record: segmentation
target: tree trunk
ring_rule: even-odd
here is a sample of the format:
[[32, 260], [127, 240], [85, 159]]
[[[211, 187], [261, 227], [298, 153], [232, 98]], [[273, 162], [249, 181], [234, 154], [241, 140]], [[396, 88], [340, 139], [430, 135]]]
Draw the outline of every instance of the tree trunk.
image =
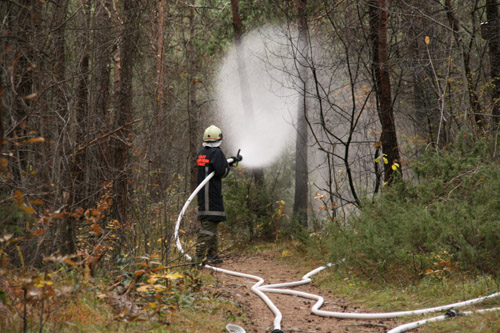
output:
[[426, 80], [427, 76], [426, 72], [429, 65], [428, 56], [426, 52], [426, 47], [431, 48], [432, 44], [425, 46], [425, 36], [432, 33], [425, 25], [426, 20], [419, 14], [419, 10], [424, 10], [428, 12], [435, 10], [431, 4], [427, 4], [422, 9], [420, 0], [412, 0], [410, 4], [410, 10], [408, 14], [411, 18], [408, 27], [408, 35], [409, 37], [408, 50], [410, 61], [410, 72], [412, 77], [413, 99], [413, 111], [417, 134], [424, 139], [426, 143], [433, 145], [440, 140], [435, 139], [438, 133], [439, 115], [441, 111], [435, 106], [437, 97], [435, 92]]
[[[54, 99], [56, 109], [63, 119], [67, 119], [71, 122], [72, 113], [70, 114], [67, 106], [65, 92], [65, 69], [66, 65], [65, 60], [66, 51], [65, 44], [65, 29], [66, 15], [68, 4], [68, 0], [58, 0], [54, 2], [53, 23], [53, 64], [52, 66], [54, 74], [53, 76], [55, 80]], [[58, 226], [57, 235], [55, 238], [55, 246], [62, 255], [76, 253], [76, 241], [74, 225], [71, 217], [65, 217]], [[70, 208], [73, 203], [73, 197], [72, 174], [69, 172], [61, 176], [63, 193], [57, 193], [58, 196], [64, 200], [63, 205]], [[72, 150], [71, 133], [68, 141], [64, 143], [66, 147], [65, 149]], [[49, 135], [55, 135], [64, 136], [60, 133], [50, 133], [53, 131], [47, 131]], [[56, 129], [61, 132], [66, 130], [65, 126]], [[64, 160], [61, 155], [58, 163], [62, 164]], [[58, 169], [63, 170], [65, 166], [61, 165]], [[74, 126], [69, 126], [70, 130], [74, 130]]]
[[[384, 179], [387, 184], [392, 183], [395, 163], [400, 163], [400, 157], [397, 140], [396, 129], [393, 111], [391, 91], [391, 86], [389, 70], [388, 44], [387, 39], [388, 4], [387, 0], [369, 0], [368, 4], [369, 8], [370, 26], [370, 37], [372, 44], [372, 61], [374, 82], [377, 99], [377, 107], [382, 129], [381, 139], [380, 137], [382, 151], [388, 161], [384, 165]], [[396, 169], [401, 173], [401, 166]]]
[[307, 0], [296, 0], [297, 17], [298, 27], [298, 46], [296, 59], [298, 66], [300, 83], [299, 92], [301, 96], [298, 107], [297, 124], [296, 151], [295, 180], [295, 192], [293, 210], [295, 220], [304, 227], [307, 227], [308, 217], [307, 209], [308, 205], [308, 134], [306, 93], [307, 89], [307, 77], [308, 45], [308, 30], [306, 6], [307, 6]]
[[[420, 34], [421, 28], [421, 19], [415, 18], [413, 23], [410, 27], [409, 32], [409, 36], [410, 40], [408, 49], [411, 61], [410, 63], [413, 69], [411, 72], [412, 77], [414, 116], [416, 122], [417, 132], [419, 135], [423, 135], [427, 142], [433, 142], [432, 138], [433, 134], [432, 130], [427, 127], [428, 123], [430, 104], [426, 96], [426, 88], [423, 84], [425, 77], [420, 61], [423, 57], [423, 52], [421, 51], [424, 47], [424, 36]], [[416, 13], [412, 12], [410, 13], [413, 15]]]
[[[157, 79], [156, 96], [156, 100], [160, 106], [158, 112], [162, 112], [162, 108], [161, 106], [164, 102], [165, 88], [165, 79], [164, 75], [165, 70], [164, 61], [164, 50], [165, 28], [166, 0], [162, 0], [158, 2], [158, 12], [156, 44], [156, 75]], [[160, 124], [159, 114], [156, 120]]]
[[253, 105], [250, 87], [247, 77], [247, 71], [245, 61], [245, 53], [241, 41], [242, 36], [243, 32], [243, 26], [240, 15], [239, 10], [239, 0], [231, 0], [233, 21], [234, 36], [234, 40], [236, 49], [237, 67], [240, 86], [241, 96], [241, 100], [244, 111], [244, 116], [252, 123], [254, 115]]
[[[94, 44], [92, 57], [93, 61], [91, 98], [92, 102], [90, 121], [91, 118], [94, 122], [88, 124], [97, 137], [110, 131], [111, 125], [110, 103], [111, 97], [111, 74], [110, 70], [111, 66], [111, 56], [114, 45], [113, 38], [113, 29], [110, 17], [108, 13], [111, 7], [111, 0], [103, 0], [96, 3], [94, 11], [95, 11], [93, 40]], [[110, 157], [109, 139], [105, 139], [98, 143], [92, 151], [96, 157], [95, 163], [98, 167], [93, 170], [94, 184], [88, 184], [94, 187], [92, 190], [99, 190], [103, 181], [109, 181], [112, 177], [109, 166], [111, 162]]]
[[162, 146], [154, 144], [160, 140], [169, 141], [165, 140], [163, 128], [167, 125], [164, 121], [166, 117], [167, 107], [167, 87], [165, 55], [165, 42], [166, 36], [165, 34], [167, 22], [166, 17], [168, 8], [166, 0], [162, 0], [157, 3], [156, 11], [155, 34], [155, 64], [156, 70], [155, 74], [156, 80], [156, 102], [154, 108], [154, 112], [151, 126], [153, 131], [149, 136], [149, 143], [147, 146], [148, 155], [150, 160], [150, 170], [155, 170], [149, 174], [154, 178], [148, 181], [149, 187], [149, 193], [159, 200], [159, 188], [154, 185], [162, 184], [162, 176], [157, 171], [165, 168], [162, 159], [162, 151], [168, 152], [168, 145]]
[[138, 27], [140, 11], [138, 4], [141, 2], [132, 0], [123, 2], [123, 11], [122, 15], [124, 20], [123, 29], [121, 32], [121, 42], [119, 46], [119, 57], [120, 61], [119, 72], [115, 73], [119, 81], [116, 87], [116, 112], [114, 124], [116, 129], [125, 126], [118, 134], [121, 140], [114, 140], [113, 145], [113, 167], [114, 177], [115, 212], [122, 223], [128, 223], [127, 208], [128, 201], [129, 157], [129, 134], [131, 134], [129, 127], [125, 125], [131, 122], [132, 118], [133, 96], [132, 83], [134, 59], [138, 34]]
[[460, 52], [462, 63], [462, 78], [465, 92], [466, 108], [470, 108], [474, 118], [475, 122], [479, 127], [483, 127], [484, 119], [480, 114], [481, 112], [481, 108], [478, 95], [473, 86], [472, 81], [472, 75], [470, 65], [470, 52], [465, 49], [461, 34], [459, 20], [455, 17], [451, 0], [445, 0], [445, 7], [449, 23], [452, 29], [455, 41]]
[[[35, 92], [32, 90], [34, 81], [33, 77], [35, 68], [36, 68], [34, 47], [33, 43], [35, 27], [38, 18], [33, 6], [36, 6], [35, 1], [29, 0], [22, 0], [20, 4], [16, 23], [10, 22], [17, 38], [14, 45], [14, 58], [12, 74], [13, 90], [14, 101], [13, 102], [12, 119], [15, 124], [13, 131], [16, 137], [25, 137], [27, 132], [27, 126], [30, 115], [30, 108], [31, 100], [26, 100], [25, 97]], [[16, 183], [26, 189], [25, 177], [24, 173], [28, 167], [28, 157], [25, 150], [15, 147], [16, 165], [10, 165], [13, 170], [12, 174]]]
[[499, 106], [500, 100], [500, 19], [498, 5], [499, 7], [498, 0], [486, 0], [486, 13], [488, 22], [486, 24], [484, 37], [488, 42], [489, 47], [490, 71], [492, 87], [491, 96], [493, 102], [492, 117], [492, 121], [495, 128], [500, 122], [500, 110]]
[[81, 203], [87, 197], [88, 189], [88, 185], [85, 180], [88, 175], [85, 168], [85, 164], [87, 153], [87, 149], [76, 155], [76, 150], [85, 144], [85, 133], [88, 133], [89, 99], [89, 93], [88, 89], [90, 82], [89, 78], [90, 52], [89, 52], [91, 12], [91, 0], [82, 0], [82, 10], [79, 15], [79, 24], [84, 28], [79, 37], [81, 47], [80, 52], [82, 53], [78, 66], [78, 71], [79, 79], [76, 93], [75, 112], [71, 126], [75, 128], [73, 135], [74, 147], [73, 151], [74, 157], [72, 161], [72, 184], [73, 188], [72, 194], [76, 203]]
[[195, 37], [195, 8], [193, 6], [189, 8], [190, 13], [189, 16], [189, 34], [186, 48], [187, 54], [186, 56], [187, 60], [188, 74], [187, 78], [188, 94], [188, 102], [189, 140], [188, 169], [189, 171], [190, 187], [193, 191], [197, 186], [197, 168], [195, 162], [196, 153], [199, 149], [199, 127], [198, 122], [199, 112], [197, 104], [197, 88], [196, 86], [197, 82], [196, 75], [197, 77], [196, 68], [196, 48], [193, 40]]
[[[0, 178], [7, 174], [8, 170], [8, 160], [3, 156], [4, 140], [5, 140], [4, 133], [4, 124], [3, 117], [4, 109], [3, 111], [4, 102], [3, 98], [5, 90], [4, 76], [2, 75], [0, 78], [0, 157]], [[3, 57], [0, 57], [0, 70], [3, 70]]]

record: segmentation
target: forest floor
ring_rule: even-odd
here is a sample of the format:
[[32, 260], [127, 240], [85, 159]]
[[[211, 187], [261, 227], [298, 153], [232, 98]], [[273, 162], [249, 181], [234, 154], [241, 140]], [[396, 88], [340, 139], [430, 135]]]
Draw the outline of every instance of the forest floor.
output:
[[[396, 320], [355, 320], [327, 318], [311, 314], [311, 309], [316, 301], [295, 296], [267, 293], [272, 302], [278, 307], [283, 316], [281, 324], [283, 332], [299, 332], [303, 333], [314, 332], [384, 332], [398, 325]], [[219, 272], [213, 272], [217, 282], [213, 287], [217, 293], [234, 301], [239, 304], [245, 309], [248, 320], [242, 326], [248, 332], [272, 332], [274, 315], [261, 298], [254, 293], [250, 289], [257, 281], [247, 278], [237, 277]], [[289, 260], [283, 260], [273, 251], [265, 251], [254, 254], [232, 255], [217, 267], [258, 276], [265, 280], [264, 284], [270, 284], [287, 282], [299, 280], [310, 271], [305, 268], [295, 267], [294, 263]], [[351, 304], [348, 299], [339, 295], [333, 295], [330, 291], [321, 289], [313, 283], [295, 287], [294, 289], [320, 295], [326, 300], [321, 309], [340, 312], [369, 312], [369, 309], [362, 309]]]

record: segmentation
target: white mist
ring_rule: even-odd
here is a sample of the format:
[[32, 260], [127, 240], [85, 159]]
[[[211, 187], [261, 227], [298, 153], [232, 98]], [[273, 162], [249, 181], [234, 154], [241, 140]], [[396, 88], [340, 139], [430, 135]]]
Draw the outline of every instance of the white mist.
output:
[[[228, 152], [235, 153], [239, 148], [244, 158], [242, 164], [247, 167], [264, 167], [269, 165], [280, 156], [283, 151], [296, 136], [294, 126], [297, 110], [297, 94], [290, 75], [293, 71], [291, 54], [285, 34], [275, 27], [268, 27], [244, 36], [239, 51], [234, 47], [229, 50], [222, 63], [217, 76], [217, 92], [218, 110], [221, 114], [222, 128]], [[244, 77], [240, 78], [241, 69], [238, 65], [238, 58], [244, 65]], [[242, 86], [246, 95], [242, 97]]]

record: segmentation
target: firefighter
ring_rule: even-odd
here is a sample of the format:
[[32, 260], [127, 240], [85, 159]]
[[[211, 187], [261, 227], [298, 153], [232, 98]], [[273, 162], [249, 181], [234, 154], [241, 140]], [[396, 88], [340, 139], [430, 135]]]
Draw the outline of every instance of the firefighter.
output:
[[203, 140], [203, 148], [198, 152], [196, 163], [198, 171], [198, 185], [211, 173], [216, 172], [210, 180], [198, 194], [198, 219], [201, 225], [199, 231], [196, 252], [196, 257], [199, 262], [213, 265], [222, 263], [222, 259], [218, 255], [217, 228], [219, 223], [226, 220], [222, 192], [222, 179], [228, 175], [231, 166], [235, 166], [242, 159], [241, 155], [233, 156], [231, 163], [229, 163], [220, 147], [223, 138], [222, 131], [217, 127], [212, 125], [204, 131]]

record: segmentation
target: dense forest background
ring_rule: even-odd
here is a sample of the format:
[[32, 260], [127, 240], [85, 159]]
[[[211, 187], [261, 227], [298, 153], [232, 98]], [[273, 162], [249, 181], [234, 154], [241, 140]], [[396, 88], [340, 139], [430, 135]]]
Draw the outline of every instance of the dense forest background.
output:
[[[359, 275], [388, 277], [410, 267], [405, 276], [418, 280], [438, 257], [449, 272], [457, 268], [498, 277], [500, 257], [500, 190], [498, 140], [500, 120], [500, 21], [498, 0], [413, 0], [285, 1], [165, 0], [151, 1], [129, 0], [8, 0], [0, 2], [0, 299], [5, 304], [35, 303], [54, 295], [26, 291], [47, 288], [47, 270], [63, 263], [93, 276], [130, 256], [154, 256], [166, 267], [180, 259], [173, 246], [173, 228], [179, 211], [195, 184], [194, 160], [205, 127], [225, 121], [218, 104], [217, 74], [226, 53], [232, 49], [240, 50], [248, 34], [270, 24], [288, 37], [289, 65], [282, 70], [295, 79], [297, 97], [294, 138], [270, 167], [245, 168], [245, 160], [225, 181], [225, 200], [230, 218], [223, 231], [232, 244], [257, 240], [300, 239], [307, 243], [320, 235], [331, 259], [348, 258]], [[192, 247], [197, 226], [195, 211], [191, 211], [184, 222], [183, 238]], [[249, 106], [244, 73], [253, 71], [242, 64], [232, 73], [239, 78], [243, 105]], [[25, 294], [9, 293], [16, 286]]]

